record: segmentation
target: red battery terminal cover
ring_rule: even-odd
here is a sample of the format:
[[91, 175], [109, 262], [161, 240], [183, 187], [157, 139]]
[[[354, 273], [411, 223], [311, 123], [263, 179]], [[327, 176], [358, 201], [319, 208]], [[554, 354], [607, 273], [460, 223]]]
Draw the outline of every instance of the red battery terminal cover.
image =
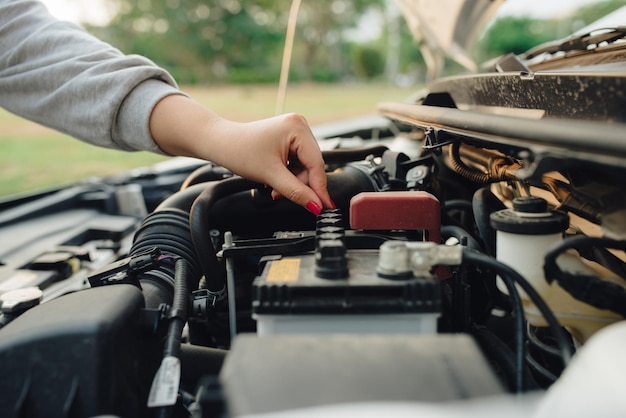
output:
[[352, 229], [369, 230], [428, 230], [428, 240], [439, 244], [441, 236], [440, 228], [441, 222], [440, 203], [438, 199], [430, 193], [422, 191], [392, 191], [388, 192], [364, 192], [352, 197], [350, 204], [350, 224]]

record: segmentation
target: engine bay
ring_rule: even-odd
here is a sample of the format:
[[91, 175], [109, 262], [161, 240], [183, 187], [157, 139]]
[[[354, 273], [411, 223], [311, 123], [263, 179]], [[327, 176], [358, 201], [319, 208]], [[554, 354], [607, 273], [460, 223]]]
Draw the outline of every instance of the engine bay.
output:
[[[626, 308], [624, 249], [626, 210], [622, 98], [617, 96], [607, 108], [614, 125], [601, 122], [593, 105], [581, 110], [584, 121], [573, 107], [555, 107], [528, 93], [515, 104], [499, 102], [502, 96], [479, 94], [514, 82], [532, 91], [575, 83], [589, 86], [589, 98], [601, 85], [614, 90], [625, 78], [612, 75], [609, 83], [599, 82], [601, 74], [534, 75], [523, 73], [443, 80], [413, 102], [379, 104], [381, 115], [317, 128], [316, 133], [326, 161], [329, 193], [338, 207], [316, 217], [285, 199], [273, 200], [268, 188], [241, 178], [211, 163], [184, 158], [109, 178], [4, 201], [0, 205], [0, 371], [0, 415], [26, 417], [138, 416], [215, 417], [313, 414], [384, 413], [443, 411], [454, 417], [463, 411], [482, 416], [485, 408], [498, 416], [548, 416], [549, 412], [580, 412], [577, 402], [566, 402], [558, 396], [575, 397], [584, 381], [601, 391], [614, 382], [603, 370], [621, 364], [610, 354], [621, 336]], [[605, 390], [600, 410], [618, 417], [624, 403]], [[581, 368], [586, 360], [597, 375]], [[544, 107], [557, 112], [546, 117]]]

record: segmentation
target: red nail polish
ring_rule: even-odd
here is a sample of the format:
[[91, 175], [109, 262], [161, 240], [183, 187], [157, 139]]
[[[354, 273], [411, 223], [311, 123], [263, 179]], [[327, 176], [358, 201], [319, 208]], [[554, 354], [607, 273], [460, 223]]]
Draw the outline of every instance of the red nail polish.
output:
[[312, 201], [311, 201], [307, 203], [306, 208], [312, 213], [317, 216], [321, 213], [322, 209], [321, 208], [316, 202]]
[[337, 208], [336, 205], [332, 199], [330, 200], [331, 206], [332, 209], [336, 209]]

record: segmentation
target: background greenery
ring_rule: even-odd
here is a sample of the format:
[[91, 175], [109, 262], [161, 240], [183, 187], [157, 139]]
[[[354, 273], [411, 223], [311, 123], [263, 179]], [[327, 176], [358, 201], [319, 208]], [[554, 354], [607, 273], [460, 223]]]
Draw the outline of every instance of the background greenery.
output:
[[[285, 31], [291, 0], [107, 0], [115, 15], [106, 27], [88, 26], [90, 31], [117, 46], [125, 52], [146, 55], [169, 70], [181, 83], [190, 84], [212, 82], [243, 83], [276, 82], [279, 76]], [[389, 0], [333, 0], [329, 1], [303, 1], [300, 6], [290, 79], [296, 81], [334, 82], [357, 79], [364, 80], [384, 78], [390, 82], [408, 79], [421, 83], [425, 81], [425, 64], [409, 33], [407, 26], [401, 17], [391, 12]], [[601, 0], [595, 4], [583, 7], [570, 14], [562, 14], [553, 20], [513, 16], [502, 17], [489, 27], [473, 55], [479, 63], [510, 52], [520, 53], [538, 44], [566, 36], [625, 4], [624, 0]], [[374, 40], [363, 40], [348, 36], [347, 30], [355, 28], [365, 15], [370, 17], [369, 24], [381, 27], [380, 36]], [[452, 71], [460, 70], [459, 66], [452, 66]]]

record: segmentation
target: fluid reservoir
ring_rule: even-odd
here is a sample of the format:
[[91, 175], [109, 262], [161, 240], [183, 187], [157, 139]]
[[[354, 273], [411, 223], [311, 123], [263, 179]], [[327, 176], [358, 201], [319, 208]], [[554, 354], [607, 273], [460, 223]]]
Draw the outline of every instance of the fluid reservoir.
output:
[[[545, 279], [543, 268], [545, 254], [562, 239], [562, 234], [568, 226], [569, 220], [565, 213], [548, 210], [546, 201], [537, 197], [524, 197], [514, 199], [512, 209], [505, 209], [491, 214], [491, 225], [496, 231], [496, 258], [520, 273], [535, 289], [547, 303], [561, 324], [566, 327], [579, 343], [583, 343], [592, 335], [603, 327], [620, 319], [619, 315], [609, 311], [595, 308], [574, 298], [554, 281], [550, 285]], [[589, 265], [576, 255], [565, 253], [558, 257], [558, 264], [565, 272], [595, 275], [608, 279], [608, 271], [600, 266]], [[541, 327], [547, 325], [542, 315], [524, 292], [518, 287], [523, 304], [527, 321], [532, 325]], [[509, 293], [502, 280], [498, 278], [497, 286], [502, 292]]]
[[[558, 211], [548, 211], [546, 201], [541, 198], [529, 196], [513, 199], [513, 209], [504, 209], [491, 214], [491, 225], [496, 231], [496, 258], [521, 274], [540, 294], [544, 294], [546, 289], [549, 285], [544, 278], [543, 267], [543, 259], [550, 248], [562, 239], [562, 234], [568, 226], [569, 220], [566, 214]], [[507, 291], [503, 282], [499, 278], [498, 286], [503, 292]], [[522, 298], [527, 299], [526, 295], [522, 293]]]

